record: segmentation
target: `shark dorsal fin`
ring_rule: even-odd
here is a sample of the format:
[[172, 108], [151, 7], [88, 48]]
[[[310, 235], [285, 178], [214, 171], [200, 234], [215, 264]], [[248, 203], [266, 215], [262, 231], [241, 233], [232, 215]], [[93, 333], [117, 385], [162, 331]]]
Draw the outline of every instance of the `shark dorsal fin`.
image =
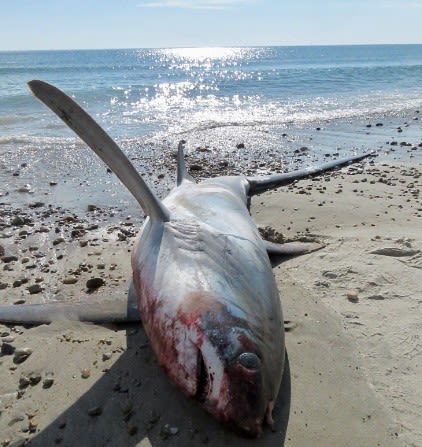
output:
[[140, 204], [144, 212], [154, 220], [167, 221], [171, 218], [168, 210], [148, 186], [119, 147], [103, 129], [97, 124], [95, 120], [72, 99], [60, 90], [44, 81], [34, 80], [28, 83], [29, 87], [34, 95], [54, 112], [100, 157], [117, 176]]
[[177, 186], [181, 185], [184, 181], [188, 181], [193, 182], [195, 181], [192, 176], [188, 173], [185, 162], [184, 157], [184, 140], [180, 141], [178, 146], [177, 161]]

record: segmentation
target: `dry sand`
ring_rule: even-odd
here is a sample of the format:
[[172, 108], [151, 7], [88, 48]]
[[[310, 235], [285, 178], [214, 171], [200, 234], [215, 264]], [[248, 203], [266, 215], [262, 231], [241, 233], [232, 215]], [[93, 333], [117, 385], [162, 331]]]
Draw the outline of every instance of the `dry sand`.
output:
[[[0, 325], [0, 333], [5, 355], [9, 347], [30, 348], [33, 352], [23, 363], [14, 363], [14, 355], [0, 356], [0, 445], [63, 446], [248, 446], [422, 446], [422, 378], [420, 306], [422, 302], [422, 206], [420, 196], [422, 166], [367, 165], [363, 172], [350, 168], [314, 181], [302, 181], [293, 187], [254, 198], [252, 214], [260, 225], [272, 227], [288, 238], [306, 237], [326, 244], [321, 251], [284, 262], [274, 269], [279, 286], [286, 323], [289, 362], [275, 414], [276, 432], [267, 431], [257, 440], [244, 439], [226, 429], [171, 385], [157, 365], [143, 330], [137, 325], [107, 327], [64, 321], [32, 328]], [[124, 298], [130, 273], [129, 253], [133, 240], [130, 222], [102, 231], [92, 228], [71, 239], [68, 235], [78, 224], [86, 230], [90, 226], [83, 222], [73, 222], [62, 215], [59, 234], [40, 230], [37, 224], [4, 230], [0, 244], [6, 255], [16, 255], [18, 261], [2, 262], [0, 303], [39, 302], [53, 298], [66, 299], [84, 294], [86, 280], [95, 275], [106, 280], [101, 292]], [[41, 285], [41, 293], [30, 295], [26, 286]], [[24, 275], [28, 283], [13, 287], [13, 282]], [[62, 284], [63, 278], [77, 279], [74, 284]]]

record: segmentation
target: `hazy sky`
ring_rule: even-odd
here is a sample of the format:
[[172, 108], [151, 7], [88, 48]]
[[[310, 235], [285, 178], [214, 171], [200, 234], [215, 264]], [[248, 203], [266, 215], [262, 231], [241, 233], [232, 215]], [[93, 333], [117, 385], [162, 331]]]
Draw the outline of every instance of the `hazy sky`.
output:
[[37, 0], [0, 0], [0, 50], [106, 48], [206, 46], [337, 44], [388, 43], [422, 43], [422, 0], [285, 0]]

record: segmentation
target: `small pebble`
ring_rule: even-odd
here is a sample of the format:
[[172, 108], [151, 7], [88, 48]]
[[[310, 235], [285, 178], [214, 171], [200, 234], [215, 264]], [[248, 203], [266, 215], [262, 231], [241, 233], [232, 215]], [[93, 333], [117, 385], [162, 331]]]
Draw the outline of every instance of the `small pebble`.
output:
[[18, 364], [22, 363], [31, 355], [33, 351], [29, 348], [19, 348], [14, 351], [14, 360], [13, 358], [14, 363]]
[[73, 284], [77, 283], [78, 279], [77, 277], [73, 276], [67, 276], [69, 277], [65, 277], [62, 282], [67, 285]]
[[374, 300], [383, 300], [386, 298], [382, 295], [380, 294], [377, 294], [369, 296], [368, 295], [367, 299]]
[[2, 336], [2, 341], [5, 343], [10, 343], [14, 342], [15, 338], [15, 337], [9, 334], [8, 335]]
[[28, 290], [30, 294], [36, 294], [41, 292], [42, 290], [42, 288], [40, 284], [34, 284], [28, 287], [27, 286], [27, 291]]
[[323, 276], [329, 279], [336, 279], [338, 275], [335, 272], [327, 271], [323, 273]]
[[25, 420], [25, 416], [22, 414], [18, 414], [12, 418], [8, 424], [10, 427], [14, 425], [19, 422], [21, 422]]
[[43, 386], [41, 386], [45, 389], [51, 388], [54, 382], [54, 378], [50, 377], [48, 377], [43, 380]]
[[1, 346], [1, 355], [5, 356], [8, 355], [13, 355], [16, 350], [16, 349], [13, 345], [9, 344], [11, 343], [3, 342]]
[[349, 290], [351, 291], [347, 291], [346, 295], [348, 300], [355, 303], [359, 301], [358, 293], [355, 291]]
[[87, 281], [86, 283], [86, 287], [89, 289], [96, 289], [104, 285], [105, 283], [104, 279], [99, 277], [95, 277], [97, 278], [92, 278]]
[[37, 428], [39, 423], [37, 419], [35, 418], [31, 418], [29, 422], [29, 430], [31, 433], [35, 432]]
[[196, 164], [192, 164], [190, 167], [190, 171], [200, 171], [204, 168], [200, 165]]
[[25, 376], [21, 376], [19, 380], [19, 388], [21, 389], [25, 388], [30, 384], [30, 380], [29, 377]]
[[18, 192], [25, 193], [30, 192], [31, 190], [31, 186], [28, 184], [24, 185], [22, 187], [18, 188]]
[[37, 385], [41, 380], [42, 377], [41, 376], [39, 373], [31, 373], [29, 377], [30, 384], [33, 386]]
[[91, 372], [90, 368], [84, 368], [81, 373], [81, 377], [85, 379], [89, 378], [91, 374]]
[[8, 255], [10, 256], [2, 256], [1, 259], [2, 262], [7, 263], [18, 261], [18, 257], [13, 255]]
[[107, 353], [103, 353], [102, 360], [105, 361], [110, 360], [112, 356], [112, 353], [110, 352], [105, 352]]

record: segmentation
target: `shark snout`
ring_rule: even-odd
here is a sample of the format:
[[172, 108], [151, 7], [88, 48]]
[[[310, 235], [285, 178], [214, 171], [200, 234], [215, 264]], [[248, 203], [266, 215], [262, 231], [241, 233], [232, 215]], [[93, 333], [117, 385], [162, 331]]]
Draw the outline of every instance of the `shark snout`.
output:
[[230, 360], [221, 358], [210, 343], [205, 342], [198, 352], [196, 398], [202, 402], [208, 411], [224, 423], [248, 436], [255, 437], [262, 433], [263, 427], [267, 412], [268, 402], [262, 377], [262, 361], [256, 352], [245, 351], [237, 354]]

